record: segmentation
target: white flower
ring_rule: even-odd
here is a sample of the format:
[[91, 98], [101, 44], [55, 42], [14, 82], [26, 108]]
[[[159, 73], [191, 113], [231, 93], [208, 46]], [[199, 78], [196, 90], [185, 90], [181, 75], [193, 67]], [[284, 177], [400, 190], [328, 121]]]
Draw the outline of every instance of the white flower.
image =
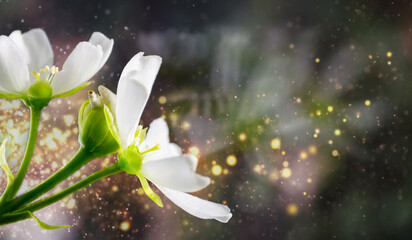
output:
[[143, 56], [143, 53], [139, 53], [131, 59], [122, 72], [117, 91], [117, 96], [102, 86], [98, 87], [101, 95], [101, 100], [105, 105], [106, 117], [110, 123], [112, 133], [119, 141], [121, 148], [118, 155], [120, 165], [127, 172], [138, 176], [147, 195], [160, 206], [163, 206], [162, 201], [149, 187], [147, 180], [151, 181], [156, 187], [174, 203], [187, 212], [199, 218], [206, 219], [215, 219], [221, 222], [227, 222], [231, 217], [230, 209], [224, 205], [207, 201], [191, 195], [187, 193], [201, 190], [210, 184], [210, 178], [196, 174], [197, 158], [189, 154], [182, 154], [180, 147], [169, 141], [169, 130], [165, 121], [161, 118], [152, 121], [146, 137], [146, 129], [138, 128], [140, 118], [151, 91], [152, 86], [161, 64], [161, 58], [157, 56]]
[[47, 81], [51, 87], [52, 91], [51, 98], [67, 96], [73, 94], [87, 85], [87, 81], [102, 67], [107, 60], [112, 50], [114, 41], [108, 38], [101, 33], [97, 32], [93, 33], [88, 42], [80, 42], [70, 54], [64, 64], [60, 72], [53, 64], [53, 53], [51, 45], [45, 32], [42, 29], [36, 28], [22, 34], [19, 30], [14, 31], [8, 36], [0, 35], [0, 96], [7, 98], [26, 98], [30, 87], [37, 81]]

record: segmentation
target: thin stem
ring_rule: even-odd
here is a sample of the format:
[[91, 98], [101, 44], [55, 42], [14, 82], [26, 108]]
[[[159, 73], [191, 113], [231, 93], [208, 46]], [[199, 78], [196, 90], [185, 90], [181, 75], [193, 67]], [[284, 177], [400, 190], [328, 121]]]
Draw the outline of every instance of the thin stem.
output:
[[18, 209], [15, 213], [4, 214], [3, 216], [0, 216], [0, 225], [3, 225], [23, 220], [31, 217], [27, 211], [34, 212], [52, 204], [58, 201], [79, 190], [84, 188], [93, 183], [103, 178], [122, 172], [122, 171], [118, 164], [114, 163], [108, 167], [98, 171], [91, 175], [63, 190], [55, 194], [40, 200], [29, 205]]
[[30, 112], [31, 116], [30, 121], [30, 129], [29, 136], [23, 160], [13, 182], [7, 187], [2, 196], [0, 200], [0, 209], [6, 201], [14, 197], [20, 188], [26, 174], [32, 158], [37, 137], [37, 136], [42, 108], [30, 107]]
[[56, 172], [46, 180], [34, 188], [29, 191], [8, 202], [7, 206], [0, 209], [0, 213], [11, 212], [20, 207], [36, 199], [46, 193], [52, 189], [60, 183], [65, 180], [83, 166], [95, 158], [93, 154], [86, 150], [81, 146], [78, 151], [74, 157], [66, 165]]

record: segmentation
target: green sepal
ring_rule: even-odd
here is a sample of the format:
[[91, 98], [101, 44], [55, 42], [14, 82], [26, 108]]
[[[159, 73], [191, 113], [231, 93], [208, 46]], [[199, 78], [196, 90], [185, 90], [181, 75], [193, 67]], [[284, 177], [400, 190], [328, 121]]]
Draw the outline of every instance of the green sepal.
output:
[[2, 143], [1, 147], [0, 148], [0, 166], [4, 171], [6, 174], [8, 181], [8, 186], [14, 179], [14, 177], [8, 165], [6, 158], [6, 146], [7, 138], [5, 138]]
[[69, 91], [56, 95], [52, 96], [52, 98], [62, 98], [67, 97], [76, 93], [86, 87], [90, 85], [92, 83], [90, 82], [86, 82], [80, 85], [81, 86], [76, 87], [73, 89]]
[[116, 127], [116, 125], [113, 117], [111, 111], [107, 105], [104, 105], [104, 112], [108, 128], [112, 135], [119, 145], [120, 146], [122, 146], [121, 142], [121, 138], [118, 130]]
[[122, 170], [130, 174], [134, 174], [140, 170], [142, 165], [143, 160], [143, 156], [137, 151], [135, 146], [132, 145], [128, 147], [128, 148], [119, 150], [118, 155], [117, 154], [119, 164]]
[[23, 98], [22, 97], [22, 95], [10, 93], [0, 92], [0, 98], [11, 99]]
[[69, 228], [73, 227], [69, 225], [60, 225], [56, 226], [50, 225], [46, 223], [43, 222], [35, 216], [34, 216], [32, 212], [28, 211], [27, 211], [30, 215], [36, 222], [41, 228], [48, 230], [53, 230], [61, 228]]
[[136, 172], [135, 174], [139, 179], [141, 183], [143, 189], [147, 196], [153, 201], [160, 207], [163, 207], [163, 204], [161, 198], [155, 193], [153, 191], [150, 187], [146, 179], [140, 172]]
[[89, 100], [86, 100], [82, 105], [79, 111], [78, 120], [79, 132], [81, 132], [83, 128], [84, 122], [84, 116], [87, 115], [87, 112], [84, 111], [86, 111], [88, 106], [89, 106]]

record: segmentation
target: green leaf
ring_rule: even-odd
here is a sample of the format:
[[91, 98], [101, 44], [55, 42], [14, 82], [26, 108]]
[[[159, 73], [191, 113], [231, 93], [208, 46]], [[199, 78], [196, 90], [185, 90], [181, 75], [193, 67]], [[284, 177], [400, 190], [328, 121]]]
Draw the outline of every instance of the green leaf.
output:
[[53, 230], [61, 228], [70, 228], [73, 227], [69, 225], [65, 225], [53, 226], [43, 222], [35, 216], [29, 211], [27, 211], [40, 227], [47, 230]]
[[136, 175], [139, 179], [141, 183], [143, 189], [148, 197], [155, 202], [158, 206], [163, 207], [163, 204], [161, 198], [155, 193], [153, 191], [150, 187], [145, 177], [139, 172], [137, 172]]
[[76, 93], [86, 87], [90, 85], [91, 83], [92, 82], [87, 82], [69, 91], [56, 95], [52, 96], [52, 98], [62, 98], [67, 97]]
[[118, 142], [119, 146], [122, 146], [120, 135], [115, 124], [112, 114], [108, 106], [106, 105], [104, 105], [104, 112], [106, 120], [109, 130], [114, 138]]
[[8, 180], [8, 184], [10, 184], [14, 179], [14, 177], [8, 165], [6, 158], [6, 146], [7, 138], [5, 138], [2, 143], [1, 147], [0, 148], [0, 167], [3, 169], [7, 176]]

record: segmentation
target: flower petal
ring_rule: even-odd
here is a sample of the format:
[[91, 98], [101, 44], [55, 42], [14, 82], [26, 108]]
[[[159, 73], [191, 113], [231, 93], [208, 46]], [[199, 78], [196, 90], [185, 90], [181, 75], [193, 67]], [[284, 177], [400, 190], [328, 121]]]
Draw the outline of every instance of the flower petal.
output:
[[1, 79], [0, 88], [0, 92], [7, 94], [11, 94], [20, 95], [24, 94], [29, 89], [30, 85], [29, 71], [27, 65], [27, 58], [23, 51], [7, 36], [0, 36], [0, 81]]
[[90, 79], [100, 68], [100, 62], [103, 56], [103, 51], [101, 46], [99, 45], [96, 46], [88, 42], [80, 42], [68, 57], [63, 66], [62, 70], [55, 75], [51, 85], [53, 89], [53, 95], [57, 95], [69, 91], [74, 88], [82, 84]]
[[20, 30], [13, 31], [10, 35], [10, 37], [24, 52], [28, 58], [29, 71], [38, 71], [48, 65], [50, 66], [53, 65], [53, 53], [51, 45], [49, 40], [44, 30], [40, 28], [36, 28], [26, 32], [22, 34]]
[[[166, 158], [170, 158], [180, 156], [182, 155], [182, 150], [177, 144], [173, 143], [169, 143], [165, 145], [160, 145], [160, 149], [155, 151], [151, 151], [151, 152], [145, 154], [145, 161], [153, 161], [162, 159]], [[139, 151], [142, 152], [142, 149], [145, 149], [139, 147]]]
[[132, 143], [134, 135], [144, 108], [146, 104], [151, 91], [152, 86], [161, 64], [161, 58], [157, 56], [143, 56], [143, 53], [139, 53], [130, 60], [122, 72], [119, 82], [117, 91], [116, 118], [117, 124], [123, 144], [127, 146]]
[[218, 221], [223, 223], [227, 223], [230, 219], [232, 215], [229, 208], [225, 205], [212, 202], [201, 199], [192, 195], [156, 185], [160, 191], [174, 203], [185, 211], [194, 216], [203, 219], [214, 219]]
[[204, 188], [210, 184], [210, 178], [206, 177], [200, 175], [195, 173], [196, 168], [197, 164], [197, 160], [194, 156], [189, 154], [185, 154], [185, 155], [177, 157], [163, 159], [155, 161], [144, 161], [142, 165], [141, 171], [144, 176], [149, 180], [155, 184], [176, 190], [184, 192], [193, 192], [198, 191]]
[[89, 40], [89, 42], [97, 46], [98, 45], [100, 45], [102, 47], [103, 53], [103, 57], [102, 57], [99, 65], [99, 69], [105, 64], [111, 53], [113, 48], [114, 42], [114, 40], [112, 39], [107, 38], [105, 35], [99, 32], [94, 32]]
[[143, 142], [143, 143], [139, 145], [139, 149], [142, 153], [143, 152], [158, 144], [161, 146], [165, 146], [169, 144], [170, 140], [169, 135], [169, 129], [166, 122], [163, 118], [159, 118], [151, 122], [149, 128], [146, 138]]

